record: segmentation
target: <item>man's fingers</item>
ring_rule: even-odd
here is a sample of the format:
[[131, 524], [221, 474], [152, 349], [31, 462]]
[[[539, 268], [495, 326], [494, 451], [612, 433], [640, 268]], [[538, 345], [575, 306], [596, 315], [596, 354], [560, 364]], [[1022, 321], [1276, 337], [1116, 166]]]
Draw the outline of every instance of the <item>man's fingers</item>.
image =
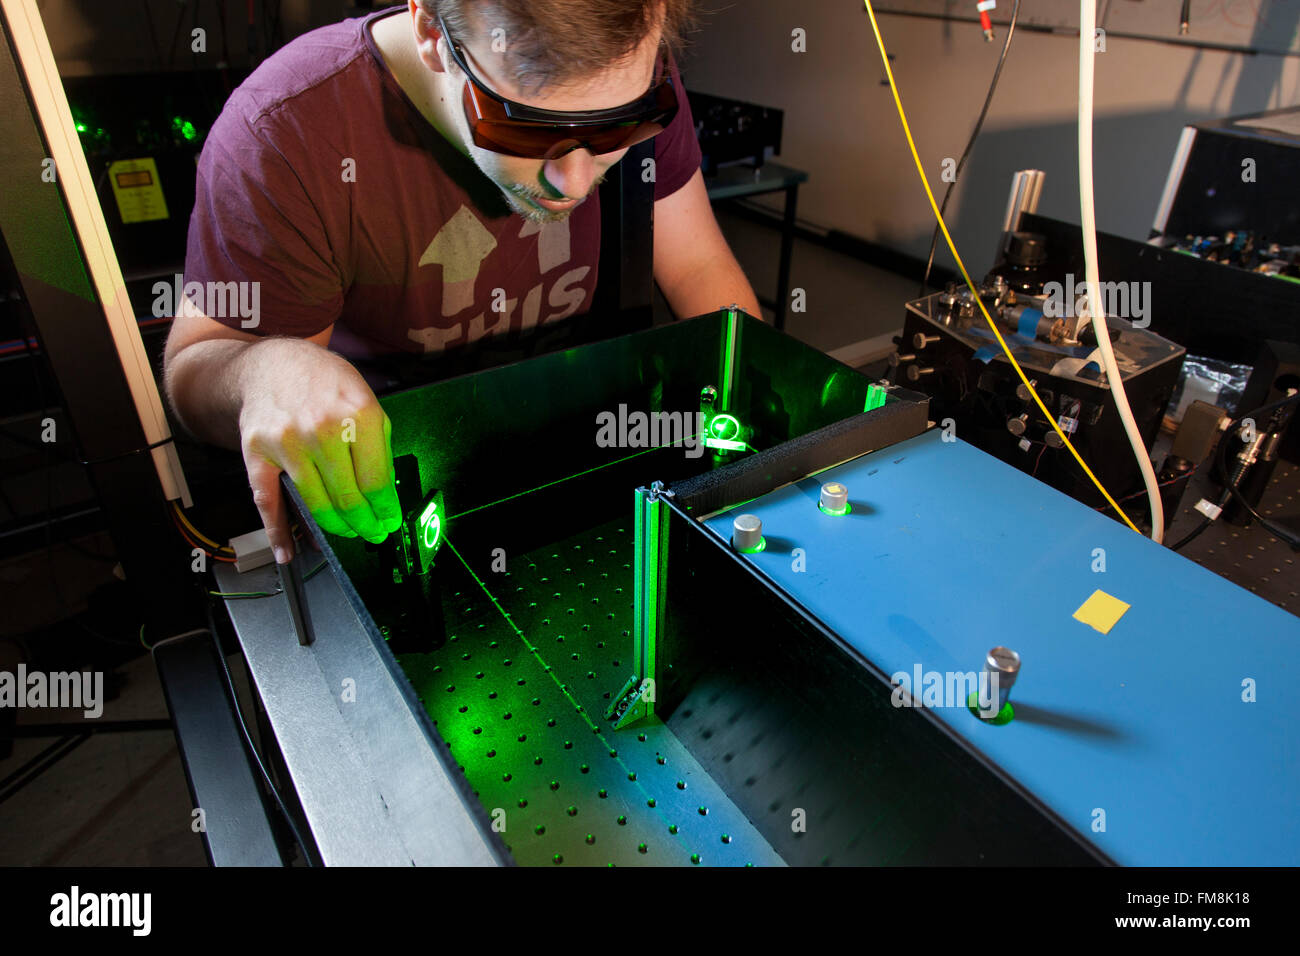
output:
[[308, 457], [290, 465], [287, 470], [306, 506], [322, 530], [328, 533], [345, 537], [356, 537], [357, 533], [339, 512], [326, 489], [322, 476], [317, 467]]
[[345, 440], [341, 431], [321, 436], [315, 451], [316, 460], [326, 491], [342, 519], [361, 536], [372, 542], [382, 541], [386, 536], [386, 531], [375, 515], [368, 500], [359, 489], [351, 452], [353, 442]]
[[351, 444], [351, 456], [359, 491], [367, 500], [384, 533], [391, 533], [400, 527], [402, 515], [395, 484], [395, 476], [390, 443], [391, 425], [388, 418], [380, 411], [382, 426], [365, 422], [358, 432], [356, 442]]
[[281, 469], [257, 455], [245, 461], [254, 502], [268, 535], [268, 539], [278, 564], [289, 563], [294, 553], [292, 536], [288, 525], [287, 516], [279, 479]]

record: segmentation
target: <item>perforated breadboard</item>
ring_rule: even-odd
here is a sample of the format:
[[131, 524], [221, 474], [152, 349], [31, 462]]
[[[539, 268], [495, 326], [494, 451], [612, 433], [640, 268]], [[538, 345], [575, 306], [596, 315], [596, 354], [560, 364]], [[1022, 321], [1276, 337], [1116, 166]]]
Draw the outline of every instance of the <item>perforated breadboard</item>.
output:
[[609, 700], [632, 673], [632, 538], [630, 526], [616, 522], [524, 555], [507, 557], [505, 571], [493, 572], [487, 554], [480, 563], [469, 550], [456, 551], [454, 535], [439, 558], [451, 589], [444, 601], [448, 641], [433, 653], [401, 655], [400, 660], [424, 704], [516, 860], [521, 864], [638, 865], [782, 865], [777, 855], [663, 723], [654, 719], [618, 732], [602, 719]]

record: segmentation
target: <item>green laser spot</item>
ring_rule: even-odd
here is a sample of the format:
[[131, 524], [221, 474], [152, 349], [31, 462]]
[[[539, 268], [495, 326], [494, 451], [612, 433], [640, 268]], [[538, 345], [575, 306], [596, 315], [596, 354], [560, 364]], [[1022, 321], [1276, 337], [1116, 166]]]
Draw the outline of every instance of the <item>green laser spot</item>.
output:
[[1010, 701], [1006, 702], [996, 716], [990, 718], [984, 717], [979, 705], [978, 692], [973, 690], [969, 695], [967, 701], [967, 706], [974, 715], [986, 723], [996, 726], [1002, 726], [1014, 720], [1014, 710]]

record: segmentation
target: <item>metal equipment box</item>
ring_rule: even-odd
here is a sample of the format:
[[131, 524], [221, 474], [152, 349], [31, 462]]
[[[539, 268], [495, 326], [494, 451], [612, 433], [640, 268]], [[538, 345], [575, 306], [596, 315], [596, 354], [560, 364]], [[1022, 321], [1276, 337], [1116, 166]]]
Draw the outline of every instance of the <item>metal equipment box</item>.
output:
[[[543, 865], [1166, 864], [1297, 863], [1300, 841], [1291, 812], [1299, 772], [1288, 750], [1289, 717], [1297, 706], [1296, 619], [931, 425], [923, 395], [878, 384], [740, 313], [726, 312], [386, 397], [398, 462], [418, 458], [420, 501], [436, 502], [438, 550], [419, 586], [384, 546], [323, 536], [307, 513], [294, 578], [302, 583], [298, 620], [282, 598], [229, 603], [313, 856], [326, 863], [512, 863]], [[969, 710], [967, 697], [931, 700], [922, 685], [936, 672], [941, 688], [975, 670], [995, 644], [1014, 648], [1025, 661], [1009, 721], [987, 722]], [[687, 434], [712, 436], [715, 448], [656, 442], [636, 413], [699, 413], [702, 390], [709, 410]], [[272, 590], [275, 572], [220, 569], [223, 591]], [[731, 538], [740, 513], [762, 518], [763, 549], [741, 552]], [[841, 513], [822, 510], [818, 494], [828, 481], [849, 489]]]

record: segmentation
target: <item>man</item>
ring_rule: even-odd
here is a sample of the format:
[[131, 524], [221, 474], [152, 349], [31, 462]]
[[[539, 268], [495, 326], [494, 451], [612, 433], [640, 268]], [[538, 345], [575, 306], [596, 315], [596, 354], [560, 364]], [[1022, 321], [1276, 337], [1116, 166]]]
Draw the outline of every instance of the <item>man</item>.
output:
[[408, 5], [310, 32], [272, 56], [234, 93], [208, 137], [200, 162], [187, 256], [186, 283], [257, 283], [259, 311], [252, 321], [189, 300], [176, 318], [166, 348], [166, 385], [174, 408], [195, 435], [242, 451], [256, 505], [280, 564], [294, 553], [277, 480], [288, 473], [324, 531], [378, 542], [400, 526], [387, 419], [361, 372], [348, 361], [398, 351], [433, 353], [456, 349], [483, 337], [558, 322], [590, 307], [598, 256], [599, 208], [589, 200], [605, 172], [637, 141], [655, 136], [654, 276], [676, 316], [693, 316], [734, 303], [759, 316], [757, 299], [718, 230], [706, 197], [687, 100], [671, 56], [688, 17], [690, 0], [408, 0]]

